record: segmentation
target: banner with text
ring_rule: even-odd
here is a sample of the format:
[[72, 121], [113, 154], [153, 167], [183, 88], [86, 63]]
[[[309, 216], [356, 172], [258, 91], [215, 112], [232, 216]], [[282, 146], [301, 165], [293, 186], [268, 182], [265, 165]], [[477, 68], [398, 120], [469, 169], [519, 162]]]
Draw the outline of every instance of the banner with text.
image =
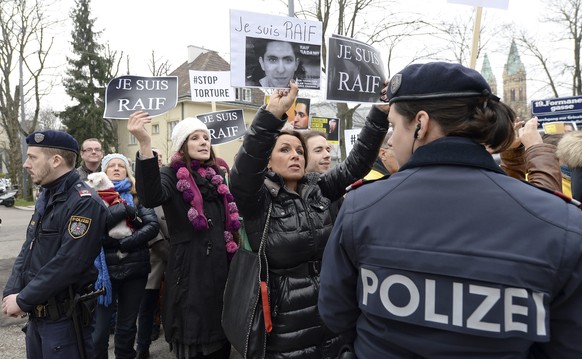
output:
[[448, 0], [449, 3], [468, 5], [476, 7], [485, 7], [489, 8], [508, 9], [509, 0]]
[[367, 44], [342, 36], [334, 35], [329, 38], [329, 43], [327, 55], [327, 86], [326, 97], [328, 101], [348, 102], [371, 103], [378, 103], [381, 89], [386, 78], [384, 67], [382, 63], [380, 52]]
[[168, 112], [176, 106], [178, 93], [178, 81], [176, 76], [162, 77], [149, 77], [131, 76], [127, 75], [112, 79], [107, 85], [105, 93], [105, 103], [104, 118], [119, 119], [128, 119], [130, 114], [137, 111], [145, 111], [151, 116], [156, 116]]
[[539, 127], [542, 127], [544, 123], [554, 122], [575, 123], [579, 129], [582, 125], [582, 96], [574, 96], [572, 97], [557, 98], [540, 100], [533, 100], [531, 106], [533, 116], [537, 116]]
[[211, 142], [213, 146], [230, 142], [244, 135], [246, 130], [244, 119], [243, 109], [237, 109], [235, 110], [228, 110], [202, 114], [196, 116], [208, 127], [211, 137]]
[[317, 21], [236, 10], [230, 10], [231, 62], [231, 86], [238, 87], [289, 88], [289, 80], [295, 79], [299, 88], [312, 89], [320, 89], [321, 67], [322, 23]]
[[311, 122], [310, 128], [313, 130], [320, 131], [326, 133], [327, 140], [331, 144], [339, 144], [339, 133], [340, 129], [339, 120], [336, 118], [312, 117]]
[[234, 101], [236, 98], [234, 89], [230, 85], [230, 71], [201, 71], [189, 70], [189, 76], [192, 101], [199, 102], [224, 101]]

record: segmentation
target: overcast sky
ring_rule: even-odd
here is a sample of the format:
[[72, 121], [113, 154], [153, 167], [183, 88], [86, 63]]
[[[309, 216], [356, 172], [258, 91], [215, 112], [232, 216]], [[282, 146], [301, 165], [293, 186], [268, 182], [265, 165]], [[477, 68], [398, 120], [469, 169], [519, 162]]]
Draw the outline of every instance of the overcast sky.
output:
[[[217, 51], [230, 62], [229, 8], [284, 16], [288, 13], [286, 1], [272, 0], [213, 0], [202, 5], [201, 1], [171, 0], [160, 1], [146, 0], [93, 0], [91, 5], [92, 17], [96, 19], [95, 29], [103, 31], [99, 40], [103, 44], [108, 44], [113, 50], [122, 51], [130, 58], [131, 74], [149, 76], [147, 64], [153, 49], [157, 56], [169, 61], [172, 70], [187, 60], [187, 45], [193, 45]], [[490, 22], [499, 23], [512, 21], [522, 26], [530, 27], [534, 32], [543, 29], [538, 21], [543, 12], [542, 0], [509, 0], [509, 10], [484, 9], [483, 26]], [[450, 4], [445, 0], [406, 0], [401, 2], [408, 11], [422, 11], [427, 20], [457, 16], [471, 16], [474, 8], [464, 5]], [[55, 63], [60, 69], [56, 71], [54, 76], [58, 76], [66, 64], [65, 57], [70, 50], [70, 44], [72, 24], [67, 17], [74, 5], [74, 0], [60, 0], [62, 7], [59, 11], [60, 16], [67, 19], [64, 26], [59, 29], [53, 54]], [[506, 49], [497, 48], [487, 52], [499, 84], [509, 48], [509, 42]], [[61, 86], [54, 89], [51, 104], [54, 110], [62, 110], [68, 100]], [[390, 68], [393, 73], [401, 69], [407, 62], [407, 54], [401, 51], [399, 61], [393, 61]], [[532, 96], [533, 85], [528, 84], [528, 96]], [[120, 75], [126, 73], [125, 61], [121, 67]], [[527, 68], [529, 59], [521, 57]], [[299, 10], [299, 3], [295, 0], [295, 11]], [[477, 69], [481, 68], [481, 59], [477, 60]], [[543, 96], [538, 93], [533, 96]]]

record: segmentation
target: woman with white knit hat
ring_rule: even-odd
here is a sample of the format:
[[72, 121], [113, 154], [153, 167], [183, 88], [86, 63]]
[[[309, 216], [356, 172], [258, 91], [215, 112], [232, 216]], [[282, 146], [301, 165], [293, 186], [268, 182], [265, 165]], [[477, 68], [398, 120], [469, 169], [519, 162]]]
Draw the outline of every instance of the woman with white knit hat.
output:
[[166, 283], [162, 316], [165, 336], [177, 358], [229, 358], [230, 347], [221, 325], [223, 294], [227, 276], [229, 261], [237, 250], [238, 232], [240, 225], [238, 211], [228, 188], [225, 184], [223, 174], [217, 165], [211, 147], [210, 133], [206, 125], [196, 118], [185, 118], [176, 125], [171, 134], [173, 155], [169, 166], [159, 169], [156, 156], [151, 147], [151, 137], [143, 125], [151, 122], [151, 117], [145, 112], [139, 111], [129, 116], [128, 129], [139, 142], [140, 148], [136, 161], [136, 180], [138, 196], [147, 207], [163, 206], [170, 234], [170, 253], [166, 270]]

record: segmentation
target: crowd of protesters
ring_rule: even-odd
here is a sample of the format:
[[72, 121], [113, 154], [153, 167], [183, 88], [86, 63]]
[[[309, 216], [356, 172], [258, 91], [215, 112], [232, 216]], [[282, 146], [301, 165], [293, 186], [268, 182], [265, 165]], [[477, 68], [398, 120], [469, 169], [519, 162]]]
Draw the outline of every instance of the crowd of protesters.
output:
[[[148, 358], [158, 307], [164, 336], [176, 358], [230, 358], [232, 347], [222, 327], [223, 298], [230, 264], [245, 239], [250, 251], [258, 251], [268, 217], [265, 252], [269, 267], [269, 302], [273, 328], [266, 339], [265, 358], [581, 358], [582, 313], [579, 309], [582, 292], [582, 130], [552, 137], [539, 134], [537, 118], [524, 122], [494, 94], [480, 73], [457, 64], [437, 62], [407, 66], [384, 84], [379, 104], [373, 105], [355, 145], [345, 160], [332, 167], [330, 146], [324, 134], [315, 131], [284, 128], [299, 91], [293, 79], [287, 88], [273, 90], [268, 104], [258, 110], [231, 167], [214, 153], [209, 129], [197, 118], [182, 119], [172, 131], [169, 163], [164, 166], [146, 128], [151, 115], [141, 110], [130, 115], [127, 126], [140, 145], [133, 174], [130, 158], [118, 153], [105, 154], [99, 139], [89, 138], [79, 146], [74, 138], [56, 131], [39, 131], [29, 136], [26, 169], [43, 189], [24, 244], [3, 294], [3, 314], [31, 316], [26, 334], [28, 357], [53, 358], [60, 348], [70, 357], [106, 358], [110, 332], [114, 332], [115, 358]], [[98, 190], [87, 184], [101, 171], [112, 184]], [[75, 301], [104, 287], [96, 303]], [[121, 224], [129, 231], [125, 236], [113, 236], [114, 226]], [[79, 152], [83, 163], [75, 171], [74, 164]], [[62, 206], [66, 197], [76, 206]], [[500, 165], [490, 154], [500, 153]]]

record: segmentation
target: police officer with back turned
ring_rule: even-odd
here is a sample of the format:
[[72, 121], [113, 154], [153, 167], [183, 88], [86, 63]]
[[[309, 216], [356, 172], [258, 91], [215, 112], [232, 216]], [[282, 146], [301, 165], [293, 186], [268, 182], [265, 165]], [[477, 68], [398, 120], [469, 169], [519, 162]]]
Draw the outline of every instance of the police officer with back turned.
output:
[[93, 358], [93, 348], [91, 336], [93, 320], [93, 300], [84, 300], [93, 297], [94, 290], [92, 286], [97, 277], [97, 271], [93, 263], [99, 253], [106, 223], [106, 209], [101, 200], [80, 178], [74, 167], [79, 149], [77, 141], [65, 132], [48, 130], [33, 133], [26, 138], [28, 146], [24, 167], [31, 176], [33, 183], [41, 185], [44, 189], [36, 204], [34, 213], [27, 229], [26, 240], [16, 260], [10, 277], [3, 292], [2, 313], [14, 317], [28, 314], [29, 318], [26, 328], [26, 349], [28, 358]]
[[504, 359], [582, 359], [582, 213], [578, 203], [509, 177], [495, 162], [487, 149], [499, 152], [510, 146], [515, 137], [513, 110], [501, 102], [478, 72], [458, 64], [434, 62], [409, 65], [392, 78], [386, 90], [390, 108], [388, 118], [395, 131], [389, 141], [402, 167], [387, 179], [365, 184], [347, 194], [324, 252], [318, 308], [325, 325], [337, 332], [351, 331], [355, 335], [354, 350], [357, 358]]

